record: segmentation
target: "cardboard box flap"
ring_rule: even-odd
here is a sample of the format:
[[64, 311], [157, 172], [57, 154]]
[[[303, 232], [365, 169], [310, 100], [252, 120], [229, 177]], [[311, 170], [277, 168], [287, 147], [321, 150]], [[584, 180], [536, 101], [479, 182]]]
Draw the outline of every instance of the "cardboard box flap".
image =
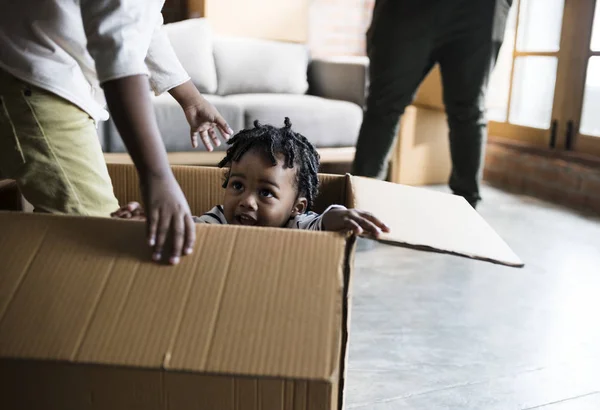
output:
[[348, 176], [351, 197], [350, 202], [354, 202], [354, 207], [371, 212], [391, 227], [391, 233], [381, 235], [380, 241], [412, 248], [453, 254], [516, 267], [523, 267], [523, 262], [485, 221], [462, 197], [420, 188], [401, 185], [360, 177]]
[[339, 370], [342, 323], [343, 276], [345, 241], [340, 235], [292, 230], [198, 225], [196, 250], [176, 267], [162, 266], [149, 262], [149, 253], [144, 240], [144, 223], [132, 221], [32, 214], [0, 213], [0, 247], [3, 251], [3, 266], [0, 272], [0, 358], [40, 359], [222, 374], [276, 376], [310, 380], [331, 380]]

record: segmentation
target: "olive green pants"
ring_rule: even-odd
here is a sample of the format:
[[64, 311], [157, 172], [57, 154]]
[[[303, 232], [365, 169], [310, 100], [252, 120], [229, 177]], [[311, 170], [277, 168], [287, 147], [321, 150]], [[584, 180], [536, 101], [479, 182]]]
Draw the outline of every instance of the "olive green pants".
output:
[[26, 83], [0, 69], [0, 177], [15, 179], [24, 197], [40, 212], [62, 213], [92, 216], [107, 216], [118, 207], [99, 141], [94, 121], [87, 113], [68, 101], [52, 93]]

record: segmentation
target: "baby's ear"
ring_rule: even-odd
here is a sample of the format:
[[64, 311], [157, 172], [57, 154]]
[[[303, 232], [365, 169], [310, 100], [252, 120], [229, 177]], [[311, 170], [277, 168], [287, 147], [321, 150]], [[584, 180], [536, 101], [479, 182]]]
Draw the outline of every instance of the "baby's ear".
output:
[[299, 197], [296, 201], [294, 205], [293, 211], [292, 211], [294, 215], [298, 215], [303, 214], [306, 212], [308, 203], [307, 199], [304, 197]]

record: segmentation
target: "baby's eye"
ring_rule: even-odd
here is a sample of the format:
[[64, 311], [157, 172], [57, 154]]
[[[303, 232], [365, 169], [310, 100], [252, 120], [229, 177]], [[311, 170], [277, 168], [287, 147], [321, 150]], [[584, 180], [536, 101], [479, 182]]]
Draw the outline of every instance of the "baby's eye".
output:
[[243, 184], [241, 182], [237, 181], [233, 181], [230, 186], [235, 190], [239, 190], [238, 191], [243, 189]]
[[274, 197], [274, 196], [273, 192], [267, 189], [263, 189], [259, 191], [259, 195], [264, 197], [269, 198]]

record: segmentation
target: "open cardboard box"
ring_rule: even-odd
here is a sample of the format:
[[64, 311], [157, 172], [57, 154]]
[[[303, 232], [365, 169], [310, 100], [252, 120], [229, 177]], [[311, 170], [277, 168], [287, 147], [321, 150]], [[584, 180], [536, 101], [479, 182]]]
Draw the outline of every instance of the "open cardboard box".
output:
[[[0, 214], [0, 395], [3, 409], [83, 409], [330, 410], [342, 408], [354, 239], [336, 233], [249, 227], [198, 225], [195, 251], [174, 268], [151, 263], [142, 222], [7, 212]], [[475, 211], [460, 197], [356, 177], [323, 175], [316, 210], [321, 212], [328, 204], [339, 203], [372, 211], [390, 225], [393, 231], [381, 239], [386, 243], [437, 252], [444, 252], [520, 267], [521, 261]], [[193, 213], [199, 215], [221, 202], [223, 169], [179, 167], [173, 169], [190, 203]], [[115, 165], [109, 167], [117, 197], [121, 203], [139, 199], [137, 176], [133, 166]]]

